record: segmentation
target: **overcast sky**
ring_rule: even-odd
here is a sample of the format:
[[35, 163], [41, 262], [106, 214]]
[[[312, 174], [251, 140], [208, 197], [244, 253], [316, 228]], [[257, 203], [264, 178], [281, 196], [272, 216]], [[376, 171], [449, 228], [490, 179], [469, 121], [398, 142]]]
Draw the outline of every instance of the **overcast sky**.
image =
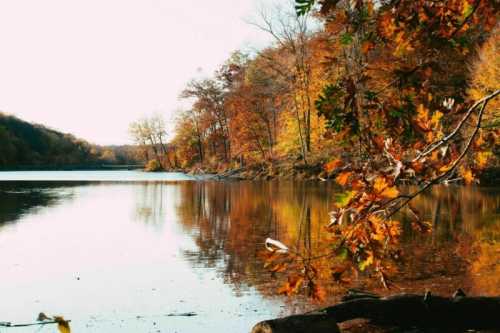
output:
[[127, 130], [130, 122], [148, 114], [160, 113], [169, 118], [180, 104], [178, 95], [189, 79], [205, 74], [209, 74], [236, 49], [260, 48], [270, 43], [270, 37], [244, 21], [257, 17], [256, 11], [262, 3], [269, 4], [280, 0], [34, 0], [0, 0], [0, 110], [29, 121], [40, 123], [98, 144], [120, 144], [129, 142]]

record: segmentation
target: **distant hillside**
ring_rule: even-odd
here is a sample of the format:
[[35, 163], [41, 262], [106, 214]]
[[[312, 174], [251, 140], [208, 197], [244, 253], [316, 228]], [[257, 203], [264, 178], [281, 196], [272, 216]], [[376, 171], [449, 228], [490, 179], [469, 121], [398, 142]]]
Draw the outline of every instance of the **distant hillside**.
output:
[[70, 134], [62, 133], [48, 128], [42, 125], [29, 123], [11, 115], [0, 113], [0, 169], [24, 169], [35, 168], [47, 169], [88, 168], [99, 167], [105, 164], [134, 164], [139, 162], [134, 158], [133, 147], [127, 146], [99, 147], [77, 138]]

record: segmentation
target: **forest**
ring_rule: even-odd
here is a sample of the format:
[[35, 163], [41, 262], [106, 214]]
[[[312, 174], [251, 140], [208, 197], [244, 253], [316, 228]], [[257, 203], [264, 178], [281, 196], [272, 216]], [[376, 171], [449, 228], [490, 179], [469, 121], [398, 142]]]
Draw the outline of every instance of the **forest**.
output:
[[[295, 10], [277, 9], [261, 12], [253, 25], [273, 36], [274, 44], [254, 54], [237, 51], [210, 77], [195, 79], [188, 83], [180, 96], [193, 104], [179, 114], [172, 140], [164, 144], [157, 134], [163, 132], [154, 119], [144, 119], [133, 124], [131, 128], [137, 142], [144, 146], [165, 147], [162, 151], [155, 149], [154, 165], [159, 169], [173, 167], [240, 178], [253, 179], [299, 175], [303, 178], [326, 180], [331, 177], [343, 190], [337, 196], [325, 230], [327, 237], [323, 252], [314, 258], [306, 251], [270, 238], [266, 240], [265, 266], [274, 274], [285, 272], [287, 280], [277, 292], [291, 296], [305, 289], [312, 299], [322, 300], [326, 293], [318, 277], [325, 271], [340, 283], [360, 274], [366, 274], [386, 288], [390, 289], [401, 262], [402, 213], [411, 219], [411, 228], [418, 233], [431, 233], [432, 226], [413, 205], [413, 200], [436, 184], [445, 183], [477, 184], [484, 170], [496, 170], [490, 184], [498, 178], [500, 138], [499, 84], [500, 76], [498, 2], [491, 0], [449, 0], [443, 1], [405, 0], [387, 1], [295, 0]], [[401, 183], [417, 185], [411, 188], [400, 188]]]
[[11, 115], [0, 113], [0, 169], [8, 170], [31, 169], [77, 169], [100, 168], [104, 165], [126, 165], [142, 163], [135, 155], [136, 148], [131, 146], [118, 146], [102, 147], [91, 144], [72, 135], [59, 132], [41, 125], [29, 123]]
[[[394, 150], [418, 151], [453, 130], [473, 102], [494, 92], [499, 86], [499, 48], [498, 2], [492, 0], [402, 1], [316, 1], [296, 0], [296, 10], [277, 7], [271, 10], [262, 10], [252, 24], [271, 35], [275, 43], [251, 55], [236, 50], [212, 76], [191, 80], [179, 96], [193, 105], [178, 113], [175, 128], [168, 141], [161, 119], [143, 119], [132, 124], [131, 132], [139, 146], [151, 148], [143, 156], [151, 161], [153, 169], [177, 169], [220, 172], [242, 168], [249, 170], [265, 170], [261, 174], [276, 176], [309, 169], [323, 171], [323, 165], [337, 159], [328, 170], [341, 161], [355, 160], [364, 161], [383, 155], [384, 145], [390, 141]], [[498, 145], [499, 103], [496, 94], [490, 98], [481, 117], [480, 144], [475, 144], [476, 164], [456, 170], [454, 176], [470, 179], [482, 169], [498, 165]], [[448, 158], [456, 157], [477, 116], [466, 117], [466, 130], [460, 127], [459, 140], [448, 146]], [[436, 150], [431, 157], [437, 160]], [[443, 162], [437, 169], [448, 165]], [[255, 172], [245, 176], [255, 177]]]

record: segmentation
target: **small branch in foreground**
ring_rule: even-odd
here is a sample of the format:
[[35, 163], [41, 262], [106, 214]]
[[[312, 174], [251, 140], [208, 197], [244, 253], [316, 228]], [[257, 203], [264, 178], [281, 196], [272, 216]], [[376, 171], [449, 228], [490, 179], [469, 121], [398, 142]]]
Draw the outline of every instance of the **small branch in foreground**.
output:
[[[58, 324], [61, 322], [57, 320], [52, 320], [50, 321], [42, 321], [31, 323], [13, 324], [10, 322], [0, 322], [0, 327], [10, 328], [21, 327], [37, 326], [41, 326], [51, 324]], [[72, 321], [70, 320], [65, 321], [68, 323]]]
[[[496, 92], [483, 98], [474, 104], [470, 109], [467, 116], [462, 119], [461, 124], [451, 133], [446, 137], [446, 141], [441, 140], [443, 144], [454, 136], [458, 131], [465, 121], [470, 115], [474, 109], [482, 103], [483, 103], [480, 109], [474, 130], [470, 136], [468, 141], [465, 147], [460, 155], [453, 163], [448, 170], [432, 179], [425, 184], [422, 188], [413, 193], [404, 197], [407, 199], [405, 200], [394, 209], [387, 217], [388, 219], [400, 210], [407, 204], [417, 196], [426, 190], [431, 186], [438, 183], [452, 173], [456, 168], [460, 162], [466, 155], [472, 144], [481, 126], [481, 123], [485, 108], [490, 100], [495, 97], [500, 93], [500, 90], [497, 90]], [[430, 151], [435, 150], [438, 146], [437, 146]]]
[[[475, 109], [484, 102], [484, 107], [492, 99], [496, 97], [496, 96], [500, 94], [500, 89], [492, 93], [492, 94], [488, 95], [477, 101], [469, 108], [465, 115], [454, 130], [446, 136], [439, 140], [431, 144], [422, 151], [418, 156], [414, 158], [412, 162], [417, 161], [426, 156], [430, 154], [445, 143], [452, 139], [464, 125], [465, 123], [470, 117]], [[480, 121], [479, 126], [480, 128]]]

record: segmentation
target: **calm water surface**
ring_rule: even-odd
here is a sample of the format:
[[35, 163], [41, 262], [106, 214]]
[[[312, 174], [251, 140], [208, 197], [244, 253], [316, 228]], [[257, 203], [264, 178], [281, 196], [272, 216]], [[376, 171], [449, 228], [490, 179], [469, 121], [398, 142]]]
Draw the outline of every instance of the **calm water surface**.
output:
[[0, 172], [0, 181], [115, 181], [119, 182], [128, 181], [171, 181], [194, 180], [198, 179], [194, 176], [189, 176], [182, 173], [158, 172], [145, 172], [138, 170], [123, 170], [119, 171], [6, 171]]
[[[275, 294], [280, 281], [272, 278], [263, 268], [258, 254], [266, 237], [279, 239], [288, 244], [302, 244], [305, 237], [310, 247], [320, 244], [336, 190], [331, 183], [291, 182], [199, 182], [180, 174], [143, 174], [135, 179], [137, 172], [121, 171], [100, 172], [64, 172], [0, 173], [0, 179], [37, 179], [29, 182], [0, 181], [0, 320], [17, 323], [32, 322], [41, 311], [70, 319], [73, 332], [246, 332], [260, 320], [307, 309], [311, 306], [300, 298], [291, 301]], [[397, 282], [401, 290], [420, 291], [428, 287], [447, 292], [459, 286], [474, 294], [498, 294], [500, 290], [499, 240], [500, 236], [500, 191], [492, 189], [440, 187], [427, 194], [415, 205], [434, 222], [434, 233], [424, 238], [405, 229], [404, 244], [408, 254], [404, 266], [405, 273]], [[54, 327], [11, 329], [16, 332], [54, 332]], [[368, 286], [366, 280], [359, 276], [350, 286]], [[332, 294], [343, 292], [348, 286], [332, 286]], [[174, 316], [191, 312], [196, 316]]]

